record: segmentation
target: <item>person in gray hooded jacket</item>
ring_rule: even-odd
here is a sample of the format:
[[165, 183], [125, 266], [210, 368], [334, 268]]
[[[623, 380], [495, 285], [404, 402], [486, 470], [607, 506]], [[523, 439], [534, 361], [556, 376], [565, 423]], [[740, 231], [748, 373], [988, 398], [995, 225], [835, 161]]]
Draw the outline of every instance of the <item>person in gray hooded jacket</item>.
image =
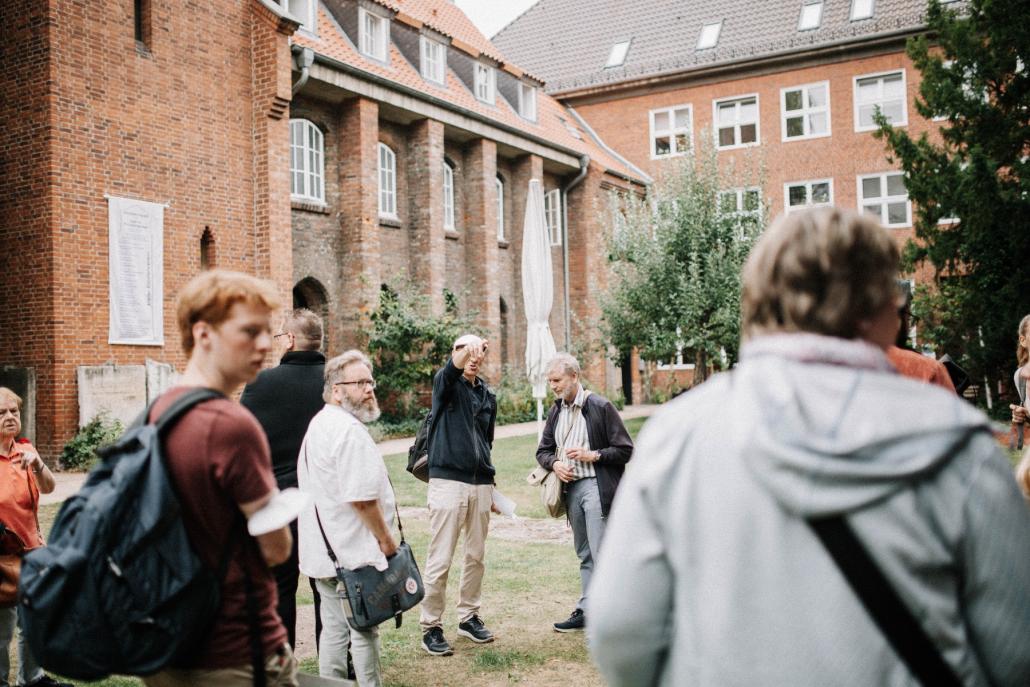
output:
[[894, 374], [883, 353], [897, 331], [895, 280], [899, 255], [891, 237], [872, 218], [835, 208], [791, 214], [777, 221], [760, 240], [745, 267], [742, 307], [744, 340], [738, 365], [664, 407], [645, 427], [635, 449], [648, 460], [631, 462], [615, 501], [588, 603], [590, 652], [610, 685], [764, 685], [874, 687], [919, 684], [874, 622], [804, 518], [842, 514], [945, 661], [965, 685], [1030, 686], [1030, 516], [984, 415], [951, 393]]

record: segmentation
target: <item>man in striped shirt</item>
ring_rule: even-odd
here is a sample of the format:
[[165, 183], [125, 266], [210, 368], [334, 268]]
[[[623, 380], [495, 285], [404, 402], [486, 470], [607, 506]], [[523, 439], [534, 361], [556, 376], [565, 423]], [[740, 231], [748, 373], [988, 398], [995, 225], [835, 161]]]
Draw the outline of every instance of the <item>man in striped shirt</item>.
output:
[[599, 552], [607, 517], [619, 482], [633, 449], [632, 442], [616, 409], [606, 398], [585, 390], [580, 381], [580, 367], [577, 360], [568, 353], [558, 353], [551, 361], [547, 375], [549, 385], [556, 398], [547, 420], [537, 452], [538, 463], [546, 469], [553, 470], [563, 483], [568, 518], [573, 530], [575, 549], [580, 560], [581, 596], [575, 609], [567, 620], [555, 623], [553, 627], [556, 632], [582, 631], [586, 625], [584, 606], [596, 556]]

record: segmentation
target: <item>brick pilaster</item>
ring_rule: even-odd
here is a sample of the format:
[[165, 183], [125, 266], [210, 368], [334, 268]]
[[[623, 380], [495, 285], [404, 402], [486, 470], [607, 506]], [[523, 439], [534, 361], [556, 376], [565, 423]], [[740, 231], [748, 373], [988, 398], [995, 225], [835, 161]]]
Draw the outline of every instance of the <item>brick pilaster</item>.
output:
[[407, 164], [407, 180], [411, 242], [411, 276], [424, 294], [430, 296], [434, 312], [442, 312], [446, 253], [443, 249], [444, 243], [443, 194], [444, 128], [441, 122], [425, 119], [413, 123], [409, 129]]
[[[477, 324], [495, 346], [500, 344], [500, 313], [499, 302], [500, 292], [496, 277], [498, 260], [496, 209], [496, 142], [486, 139], [478, 139], [469, 143], [465, 151], [466, 187], [465, 220], [463, 224], [466, 235], [466, 254], [468, 281], [468, 306], [477, 313]], [[499, 351], [487, 358], [483, 373], [490, 379], [497, 379], [500, 368]]]
[[580, 360], [585, 376], [599, 388], [605, 384], [605, 357], [598, 347], [601, 338], [598, 326], [602, 316], [597, 295], [607, 287], [606, 246], [597, 221], [598, 211], [597, 201], [605, 196], [601, 184], [603, 173], [596, 164], [591, 164], [586, 178], [569, 194], [568, 201], [569, 282], [571, 319], [571, 340], [575, 349], [597, 351], [589, 360]]

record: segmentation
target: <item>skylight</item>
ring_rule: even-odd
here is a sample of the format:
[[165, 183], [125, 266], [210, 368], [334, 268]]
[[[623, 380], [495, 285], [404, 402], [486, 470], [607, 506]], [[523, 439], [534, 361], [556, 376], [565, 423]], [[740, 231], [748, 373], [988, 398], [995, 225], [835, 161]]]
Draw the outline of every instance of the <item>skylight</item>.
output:
[[609, 68], [618, 67], [623, 65], [627, 56], [631, 41], [625, 41], [614, 44], [611, 49], [606, 63], [604, 68]]
[[809, 2], [802, 6], [798, 29], [803, 31], [815, 29], [819, 27], [821, 22], [821, 15], [823, 7], [823, 1]]
[[850, 18], [852, 21], [870, 18], [873, 16], [874, 4], [874, 0], [852, 0], [851, 13]]
[[701, 31], [697, 46], [697, 50], [712, 48], [717, 44], [721, 29], [722, 21], [704, 24]]

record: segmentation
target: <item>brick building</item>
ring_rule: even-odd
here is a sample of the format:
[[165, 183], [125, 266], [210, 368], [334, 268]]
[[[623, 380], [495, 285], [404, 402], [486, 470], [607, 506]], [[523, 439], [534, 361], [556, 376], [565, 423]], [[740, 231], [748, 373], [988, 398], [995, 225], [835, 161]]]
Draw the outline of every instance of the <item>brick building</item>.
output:
[[[567, 109], [542, 91], [541, 79], [509, 62], [448, 0], [213, 0], [184, 8], [164, 0], [118, 0], [100, 5], [82, 0], [8, 0], [0, 5], [0, 71], [5, 97], [0, 107], [0, 225], [8, 287], [0, 298], [0, 380], [26, 396], [25, 429], [50, 461], [84, 418], [83, 388], [88, 380], [101, 408], [104, 393], [141, 403], [168, 379], [150, 370], [182, 369], [185, 360], [174, 323], [174, 295], [199, 269], [214, 266], [245, 270], [273, 280], [288, 300], [318, 308], [328, 317], [330, 355], [355, 342], [359, 316], [375, 303], [380, 287], [411, 280], [440, 305], [444, 287], [464, 295], [502, 351], [495, 364], [520, 362], [524, 334], [519, 261], [526, 188], [533, 177], [543, 182], [552, 236], [556, 295], [551, 325], [557, 342], [589, 340], [598, 314], [592, 292], [603, 278], [604, 249], [595, 207], [608, 189], [641, 190], [649, 177], [606, 147]], [[618, 387], [614, 369], [598, 355], [587, 372], [598, 385]], [[133, 211], [118, 214], [119, 202]]]
[[[916, 112], [914, 104], [920, 78], [904, 51], [905, 40], [925, 30], [925, 0], [800, 0], [756, 3], [743, 0], [719, 0], [703, 3], [621, 2], [614, 0], [541, 0], [493, 38], [495, 45], [546, 82], [546, 91], [579, 115], [609, 145], [656, 179], [681, 156], [693, 154], [704, 135], [712, 138], [721, 165], [746, 166], [746, 158], [765, 167], [762, 187], [727, 188], [720, 200], [738, 211], [759, 199], [772, 216], [797, 207], [830, 204], [873, 211], [903, 241], [912, 236], [912, 209], [899, 168], [887, 160], [884, 144], [873, 137], [872, 113], [877, 105], [896, 126], [907, 127], [914, 136], [937, 127]], [[669, 370], [685, 381], [683, 361]]]

